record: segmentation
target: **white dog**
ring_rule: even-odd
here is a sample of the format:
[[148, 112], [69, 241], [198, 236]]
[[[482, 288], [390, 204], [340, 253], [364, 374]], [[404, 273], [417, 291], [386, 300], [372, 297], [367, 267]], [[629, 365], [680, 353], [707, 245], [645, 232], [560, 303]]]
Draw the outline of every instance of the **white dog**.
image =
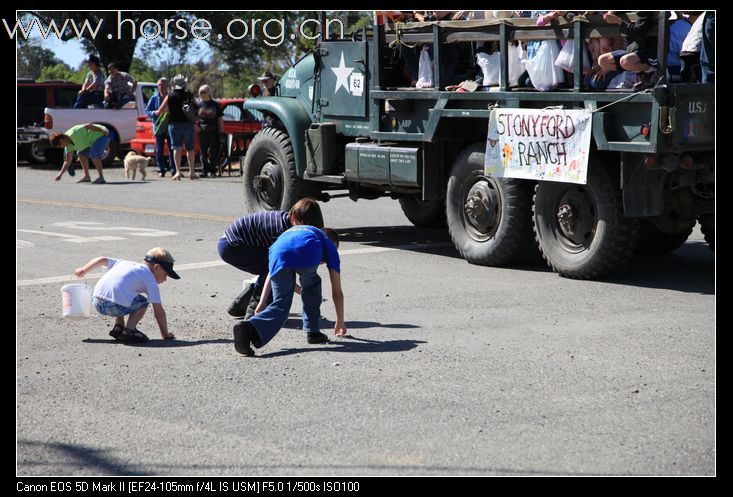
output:
[[130, 179], [130, 171], [132, 174], [132, 179], [134, 180], [138, 170], [142, 176], [141, 180], [145, 180], [146, 176], [146, 168], [152, 159], [153, 158], [137, 155], [134, 151], [130, 151], [124, 158], [124, 163], [125, 175], [127, 179]]

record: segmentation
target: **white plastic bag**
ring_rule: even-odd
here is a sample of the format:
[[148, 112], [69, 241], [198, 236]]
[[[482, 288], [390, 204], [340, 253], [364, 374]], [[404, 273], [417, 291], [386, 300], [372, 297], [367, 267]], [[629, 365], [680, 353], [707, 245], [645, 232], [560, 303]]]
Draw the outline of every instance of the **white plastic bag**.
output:
[[526, 69], [531, 79], [533, 86], [540, 91], [552, 91], [564, 81], [563, 71], [554, 64], [559, 54], [559, 49], [555, 40], [544, 40], [541, 44], [534, 58], [528, 61], [526, 65]]
[[418, 68], [419, 78], [416, 84], [416, 88], [431, 88], [434, 86], [432, 62], [428, 51], [428, 47], [426, 44], [422, 49], [419, 60], [419, 70]]
[[487, 54], [484, 52], [479, 52], [476, 56], [477, 60], [477, 64], [480, 68], [483, 74], [483, 86], [487, 86], [498, 85], [500, 81], [500, 56], [499, 52], [495, 52], [492, 54]]
[[[574, 41], [570, 39], [566, 41], [566, 42], [555, 61], [555, 65], [568, 72], [573, 73], [574, 71]], [[583, 67], [585, 71], [590, 68], [588, 56], [585, 47], [585, 42], [582, 46]]]
[[525, 70], [527, 55], [520, 42], [516, 45], [509, 45], [508, 59], [509, 65], [509, 86], [518, 86], [518, 80]]
[[[500, 84], [500, 76], [501, 72], [500, 59], [500, 52], [495, 52], [491, 55], [481, 52], [476, 55], [477, 63], [483, 74], [483, 86], [495, 86]], [[525, 69], [526, 57], [526, 53], [520, 45], [516, 46], [510, 45], [508, 54], [509, 70], [509, 86], [517, 86], [519, 78]]]

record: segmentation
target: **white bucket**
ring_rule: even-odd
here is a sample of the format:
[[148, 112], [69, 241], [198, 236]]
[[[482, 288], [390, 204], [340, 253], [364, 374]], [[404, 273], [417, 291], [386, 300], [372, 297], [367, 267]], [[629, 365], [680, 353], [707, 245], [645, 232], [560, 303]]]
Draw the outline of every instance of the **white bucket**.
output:
[[64, 285], [61, 290], [62, 294], [63, 317], [69, 319], [77, 320], [89, 318], [91, 315], [91, 307], [92, 287], [86, 284], [76, 283]]

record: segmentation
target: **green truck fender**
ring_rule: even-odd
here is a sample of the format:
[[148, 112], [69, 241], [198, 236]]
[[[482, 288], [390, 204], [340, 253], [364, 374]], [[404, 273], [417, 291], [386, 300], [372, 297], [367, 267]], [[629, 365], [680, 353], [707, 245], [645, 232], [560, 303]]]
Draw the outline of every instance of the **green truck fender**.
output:
[[299, 102], [294, 99], [279, 97], [261, 97], [263, 98], [249, 99], [244, 102], [244, 109], [253, 109], [258, 110], [266, 114], [275, 116], [283, 123], [292, 143], [295, 155], [296, 169], [298, 176], [302, 178], [306, 165], [305, 140], [305, 132], [310, 126], [312, 121], [306, 110], [302, 106]]

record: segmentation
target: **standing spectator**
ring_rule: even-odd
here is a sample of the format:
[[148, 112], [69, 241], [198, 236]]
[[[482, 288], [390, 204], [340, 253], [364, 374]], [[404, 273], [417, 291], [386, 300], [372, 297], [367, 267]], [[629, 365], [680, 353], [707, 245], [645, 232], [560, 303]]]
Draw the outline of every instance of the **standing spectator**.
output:
[[156, 147], [156, 162], [159, 170], [158, 177], [164, 177], [166, 170], [170, 170], [172, 177], [175, 173], [175, 167], [170, 157], [165, 155], [165, 145], [166, 141], [170, 152], [172, 149], [168, 128], [169, 114], [167, 106], [162, 108], [162, 103], [169, 93], [169, 84], [167, 78], [160, 78], [157, 82], [157, 92], [149, 99], [145, 110], [146, 114], [152, 121]]
[[181, 180], [182, 150], [185, 146], [190, 173], [189, 178], [193, 180], [198, 178], [195, 172], [194, 125], [186, 116], [183, 111], [184, 104], [189, 103], [194, 106], [193, 95], [186, 90], [187, 80], [183, 74], [178, 74], [173, 78], [172, 85], [173, 90], [164, 100], [161, 106], [167, 106], [169, 110], [169, 131], [176, 173], [171, 179]]
[[199, 95], [200, 99], [198, 113], [199, 119], [197, 123], [199, 132], [200, 157], [202, 164], [202, 176], [207, 177], [209, 173], [214, 177], [217, 173], [218, 160], [220, 151], [220, 143], [219, 139], [220, 135], [224, 131], [223, 122], [223, 112], [220, 104], [212, 98], [212, 88], [208, 85], [202, 85], [199, 89]]
[[54, 179], [58, 182], [73, 160], [73, 152], [76, 151], [84, 171], [84, 176], [76, 183], [90, 182], [89, 167], [88, 160], [91, 159], [98, 173], [98, 178], [92, 183], [99, 184], [105, 184], [101, 159], [110, 140], [108, 129], [101, 125], [88, 123], [74, 126], [64, 133], [55, 133], [50, 137], [50, 142], [53, 147], [65, 147], [65, 155], [61, 170]]
[[686, 19], [679, 11], [675, 20], [671, 21], [669, 28], [669, 48], [666, 63], [667, 71], [669, 75], [669, 81], [673, 82], [677, 82], [681, 81], [681, 63], [680, 54], [683, 43], [695, 21], [702, 12], [692, 12]]
[[90, 106], [99, 107], [103, 107], [105, 80], [104, 75], [99, 66], [100, 62], [98, 56], [90, 55], [86, 61], [89, 68], [86, 78], [79, 92], [73, 107], [76, 109], [82, 108], [86, 108]]
[[133, 78], [128, 73], [120, 71], [114, 63], [109, 63], [108, 68], [109, 75], [105, 83], [105, 94], [104, 98], [105, 102], [104, 107], [108, 108], [120, 109], [127, 103], [134, 100], [135, 91], [137, 86], [137, 81]]
[[680, 52], [681, 68], [681, 76], [682, 82], [701, 82], [700, 54], [702, 46], [703, 27], [705, 16], [700, 14], [694, 21], [689, 31], [682, 44]]
[[266, 71], [257, 79], [264, 84], [265, 88], [263, 92], [262, 96], [276, 96], [277, 82], [279, 77], [274, 75], [271, 71]]
[[714, 84], [715, 60], [715, 11], [707, 11], [704, 15], [704, 23], [702, 41], [702, 46], [700, 54], [700, 60], [702, 75], [702, 83]]

